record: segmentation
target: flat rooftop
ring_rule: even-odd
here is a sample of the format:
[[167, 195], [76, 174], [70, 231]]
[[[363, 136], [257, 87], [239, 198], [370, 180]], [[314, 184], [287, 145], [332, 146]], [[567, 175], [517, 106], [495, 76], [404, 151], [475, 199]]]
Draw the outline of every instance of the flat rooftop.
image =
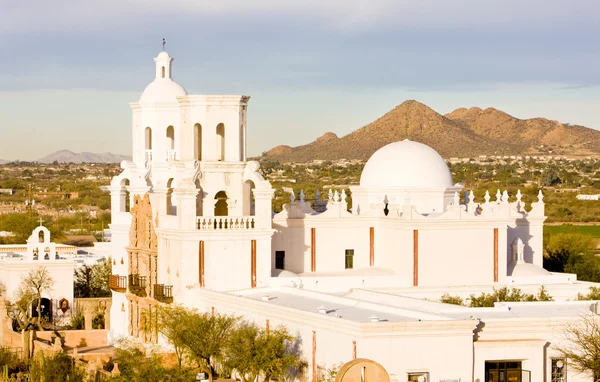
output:
[[473, 319], [485, 320], [519, 318], [543, 319], [548, 318], [562, 318], [569, 319], [579, 317], [589, 312], [594, 301], [561, 301], [539, 302], [500, 302], [489, 308], [476, 308], [442, 303], [411, 296], [404, 296], [399, 294], [367, 289], [355, 289], [348, 292], [331, 294], [291, 287], [265, 287], [234, 292], [238, 296], [272, 305], [318, 314], [322, 314], [359, 323], [376, 322], [442, 321], [451, 321]]

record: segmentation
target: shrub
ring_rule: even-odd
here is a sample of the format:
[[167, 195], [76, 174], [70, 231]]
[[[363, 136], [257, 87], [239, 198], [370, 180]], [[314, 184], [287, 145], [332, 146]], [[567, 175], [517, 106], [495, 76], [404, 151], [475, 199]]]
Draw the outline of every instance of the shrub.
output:
[[458, 296], [452, 296], [447, 293], [446, 293], [440, 297], [440, 302], [449, 304], [460, 305], [464, 305], [464, 302], [462, 298]]
[[534, 301], [552, 301], [553, 299], [547, 292], [544, 286], [542, 286], [537, 295], [522, 293], [521, 289], [515, 288], [510, 289], [507, 287], [503, 287], [499, 289], [494, 289], [493, 293], [488, 294], [484, 292], [479, 296], [471, 295], [470, 298], [470, 307], [493, 307], [495, 302], [511, 302]]
[[600, 287], [593, 287], [593, 286], [589, 288], [589, 293], [585, 295], [583, 295], [579, 292], [577, 300], [600, 300]]

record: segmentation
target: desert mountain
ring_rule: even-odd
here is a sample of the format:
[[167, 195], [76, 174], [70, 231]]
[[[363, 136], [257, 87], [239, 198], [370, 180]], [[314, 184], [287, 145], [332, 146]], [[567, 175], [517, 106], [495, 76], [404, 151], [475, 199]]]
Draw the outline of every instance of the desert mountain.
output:
[[77, 153], [67, 150], [60, 150], [36, 160], [39, 162], [44, 163], [52, 163], [56, 161], [60, 163], [119, 163], [124, 160], [131, 160], [130, 156], [121, 155], [109, 153], [91, 153], [87, 152]]
[[444, 157], [465, 157], [481, 155], [551, 154], [572, 155], [600, 155], [600, 132], [589, 128], [560, 123], [542, 118], [521, 120], [501, 111], [491, 108], [483, 110], [479, 108], [459, 109], [445, 115], [441, 115], [425, 105], [411, 99], [399, 105], [377, 120], [341, 138], [332, 133], [327, 133], [310, 144], [296, 147], [278, 146], [267, 152], [261, 159], [300, 162], [316, 159], [330, 160], [346, 158], [366, 160], [378, 149], [387, 144], [405, 139], [421, 142], [434, 148]]

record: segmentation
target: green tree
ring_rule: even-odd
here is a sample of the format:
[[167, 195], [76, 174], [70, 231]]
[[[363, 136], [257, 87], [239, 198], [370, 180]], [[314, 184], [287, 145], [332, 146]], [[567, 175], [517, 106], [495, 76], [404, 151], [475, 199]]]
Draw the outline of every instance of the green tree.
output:
[[598, 315], [591, 313], [584, 316], [579, 320], [566, 325], [563, 333], [567, 343], [558, 348], [558, 350], [564, 358], [569, 359], [569, 367], [579, 372], [587, 372], [592, 373], [595, 381], [600, 377], [600, 319]]
[[238, 321], [238, 318], [228, 315], [193, 312], [186, 323], [187, 329], [187, 338], [184, 343], [186, 353], [190, 358], [196, 362], [199, 368], [206, 371], [209, 375], [209, 380], [211, 381], [216, 377], [215, 362], [218, 360], [222, 360], [228, 337], [234, 327]]
[[29, 376], [28, 381], [35, 382], [62, 381], [81, 382], [85, 381], [85, 371], [76, 367], [73, 358], [61, 352], [50, 357], [46, 356], [43, 352], [39, 352], [31, 361], [29, 368]]
[[552, 272], [564, 272], [567, 265], [571, 264], [572, 267], [577, 261], [576, 257], [588, 255], [592, 254], [595, 249], [596, 245], [595, 241], [592, 237], [578, 233], [562, 233], [558, 234], [545, 235], [544, 240], [544, 268]]
[[159, 306], [158, 311], [158, 318], [157, 322], [159, 332], [165, 336], [165, 337], [174, 348], [178, 362], [178, 368], [182, 370], [182, 364], [186, 349], [187, 335], [187, 327], [193, 323], [195, 317], [194, 312], [177, 305], [172, 306]]
[[[24, 341], [27, 347], [24, 351], [27, 359], [30, 355], [33, 349], [28, 348], [30, 341], [31, 331], [40, 330], [44, 330], [42, 324], [41, 303], [41, 297], [42, 293], [52, 288], [54, 281], [48, 271], [45, 267], [37, 267], [30, 270], [27, 275], [23, 278], [20, 286], [16, 293], [16, 297], [13, 303], [9, 302], [9, 309], [11, 317], [17, 321], [18, 329], [23, 331]], [[34, 317], [31, 309], [34, 303], [36, 304], [37, 317]]]
[[291, 352], [288, 346], [294, 339], [283, 326], [273, 330], [268, 330], [248, 322], [241, 322], [232, 332], [228, 339], [223, 363], [230, 368], [238, 371], [241, 376], [243, 382], [253, 382], [258, 376], [263, 376], [265, 381], [281, 379], [289, 368], [298, 366], [301, 360], [298, 354]]
[[91, 266], [85, 265], [76, 269], [74, 277], [74, 291], [75, 297], [80, 298], [107, 297], [111, 296], [111, 292], [109, 288], [108, 281], [109, 275], [112, 273], [111, 258], [100, 260], [98, 263]]

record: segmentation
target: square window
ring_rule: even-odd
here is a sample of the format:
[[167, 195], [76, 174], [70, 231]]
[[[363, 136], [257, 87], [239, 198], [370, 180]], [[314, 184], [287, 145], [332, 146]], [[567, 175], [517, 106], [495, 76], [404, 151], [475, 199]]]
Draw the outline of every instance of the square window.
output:
[[407, 374], [408, 379], [407, 377], [408, 382], [429, 382], [429, 373], [427, 372], [411, 372]]
[[345, 252], [345, 269], [351, 269], [353, 268], [353, 264], [354, 250], [352, 249], [346, 249]]
[[284, 270], [285, 268], [285, 251], [276, 251], [275, 254], [275, 269]]

